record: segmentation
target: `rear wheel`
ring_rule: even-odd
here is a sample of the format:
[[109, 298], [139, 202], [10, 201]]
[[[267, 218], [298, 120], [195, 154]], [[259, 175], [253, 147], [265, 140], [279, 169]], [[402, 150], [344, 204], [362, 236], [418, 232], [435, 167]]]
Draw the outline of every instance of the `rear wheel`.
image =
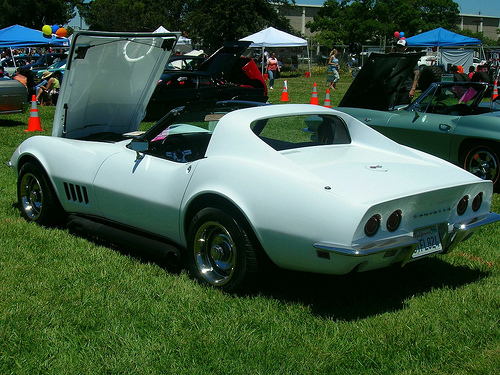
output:
[[484, 145], [480, 145], [474, 147], [466, 154], [463, 165], [465, 169], [480, 178], [487, 180], [492, 180], [495, 185], [496, 185], [500, 175], [500, 159], [496, 150]]
[[242, 223], [227, 213], [217, 208], [204, 208], [192, 220], [188, 233], [188, 262], [190, 275], [202, 283], [216, 287], [226, 292], [234, 292], [241, 288], [249, 274], [256, 271], [255, 247]]
[[60, 204], [49, 180], [44, 171], [38, 166], [28, 162], [21, 167], [19, 174], [17, 188], [18, 200], [22, 215], [26, 220], [35, 222], [42, 225], [52, 226], [61, 223], [65, 216], [65, 213]]

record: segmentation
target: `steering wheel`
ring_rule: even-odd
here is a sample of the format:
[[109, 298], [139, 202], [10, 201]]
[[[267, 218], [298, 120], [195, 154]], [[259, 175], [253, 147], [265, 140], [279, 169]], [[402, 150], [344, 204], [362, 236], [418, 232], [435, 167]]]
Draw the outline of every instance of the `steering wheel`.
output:
[[451, 115], [451, 112], [449, 108], [444, 102], [439, 101], [435, 103], [434, 108], [435, 110], [438, 107], [443, 107], [445, 110], [445, 114]]
[[164, 154], [167, 158], [175, 161], [184, 163], [192, 160], [192, 157], [189, 157], [192, 153], [191, 145], [188, 139], [182, 134], [171, 134], [164, 139], [161, 144], [161, 148]]

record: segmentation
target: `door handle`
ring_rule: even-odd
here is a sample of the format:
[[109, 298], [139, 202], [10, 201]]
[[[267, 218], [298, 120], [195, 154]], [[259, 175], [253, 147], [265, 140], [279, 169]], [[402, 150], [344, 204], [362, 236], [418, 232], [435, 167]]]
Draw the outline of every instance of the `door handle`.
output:
[[439, 124], [439, 130], [444, 131], [449, 131], [451, 128], [451, 126], [447, 124]]

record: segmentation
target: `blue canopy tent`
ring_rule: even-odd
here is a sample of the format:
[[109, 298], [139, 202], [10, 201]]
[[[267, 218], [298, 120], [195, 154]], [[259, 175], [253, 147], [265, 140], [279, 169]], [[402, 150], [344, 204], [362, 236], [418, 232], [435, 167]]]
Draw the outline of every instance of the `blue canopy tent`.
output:
[[23, 48], [40, 46], [69, 47], [70, 43], [69, 39], [65, 38], [61, 38], [54, 35], [50, 36], [45, 36], [42, 31], [32, 29], [18, 25], [14, 25], [0, 30], [0, 48]]
[[439, 28], [410, 37], [406, 39], [407, 43], [409, 47], [445, 47], [454, 46], [477, 45], [481, 44], [481, 41], [478, 39], [464, 36], [450, 31], [440, 27]]
[[[478, 45], [482, 44], [481, 40], [461, 35], [439, 27], [439, 28], [410, 37], [406, 39], [408, 47], [432, 47], [437, 49], [438, 62], [444, 66], [452, 65], [461, 66], [467, 71], [473, 62], [473, 51], [461, 49], [460, 50], [444, 49], [439, 49], [442, 47], [453, 47]], [[482, 53], [484, 56], [484, 51]]]

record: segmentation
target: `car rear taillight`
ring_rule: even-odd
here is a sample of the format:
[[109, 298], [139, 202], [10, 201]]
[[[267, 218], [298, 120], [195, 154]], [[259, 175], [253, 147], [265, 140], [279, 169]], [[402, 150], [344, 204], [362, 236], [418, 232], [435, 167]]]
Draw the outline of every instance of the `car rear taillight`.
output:
[[472, 205], [472, 210], [475, 212], [477, 212], [480, 208], [482, 204], [483, 200], [483, 193], [481, 192], [478, 194], [477, 194], [473, 200]]
[[376, 214], [375, 213], [366, 223], [364, 229], [365, 234], [369, 237], [375, 235], [379, 228], [381, 219], [380, 215]]
[[457, 206], [457, 212], [459, 216], [463, 215], [467, 209], [469, 198], [468, 196], [463, 196], [465, 197], [462, 197]]
[[402, 218], [402, 214], [401, 210], [396, 210], [391, 214], [387, 220], [386, 227], [387, 225], [387, 231], [392, 232], [396, 231], [401, 223]]

